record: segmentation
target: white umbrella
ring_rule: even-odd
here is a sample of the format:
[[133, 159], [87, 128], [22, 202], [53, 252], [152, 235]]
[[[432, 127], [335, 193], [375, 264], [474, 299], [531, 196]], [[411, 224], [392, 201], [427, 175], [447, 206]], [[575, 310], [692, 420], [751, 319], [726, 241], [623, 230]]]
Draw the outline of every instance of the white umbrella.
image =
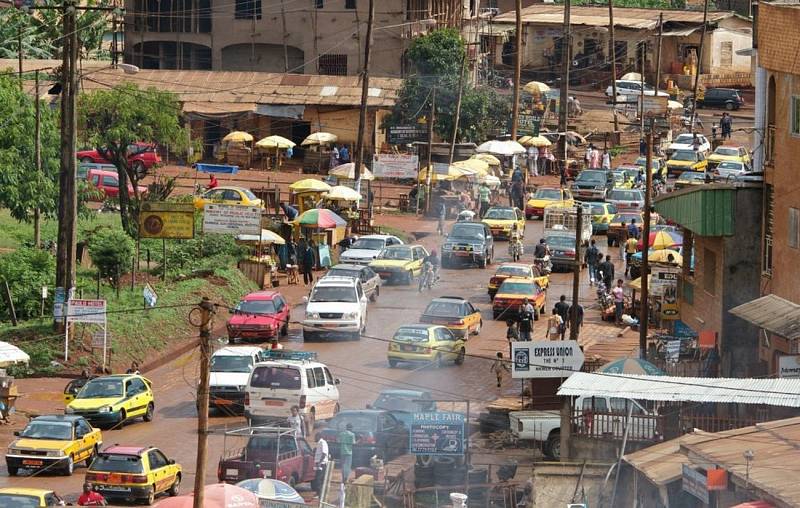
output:
[[497, 177], [493, 175], [487, 174], [488, 175], [479, 176], [477, 180], [480, 183], [484, 183], [491, 189], [495, 189], [499, 188], [501, 184], [501, 180]]
[[355, 201], [359, 201], [361, 197], [360, 193], [353, 189], [349, 187], [343, 186], [335, 186], [323, 197], [328, 200]]
[[272, 243], [280, 245], [285, 244], [285, 240], [273, 231], [266, 229], [261, 229], [261, 236], [253, 234], [240, 234], [236, 236], [236, 240], [244, 242], [251, 242]]
[[29, 355], [19, 348], [18, 347], [6, 342], [0, 342], [0, 367], [6, 367], [18, 363], [28, 363], [30, 359]]
[[625, 74], [618, 80], [633, 81], [641, 81], [642, 77], [640, 73], [636, 72], [629, 72]]
[[483, 143], [477, 147], [476, 152], [490, 153], [505, 156], [509, 156], [517, 154], [525, 153], [526, 149], [522, 145], [515, 141], [511, 140], [504, 141], [492, 140]]
[[[341, 164], [329, 170], [329, 175], [337, 176], [338, 177], [352, 180], [355, 179], [355, 163], [351, 162], [349, 163]], [[373, 174], [369, 171], [367, 167], [362, 164], [361, 169], [361, 174], [360, 176], [361, 180], [373, 180], [374, 178]]]
[[668, 100], [668, 104], [667, 105], [668, 109], [673, 110], [680, 110], [684, 109], [684, 105], [681, 102], [672, 100]]

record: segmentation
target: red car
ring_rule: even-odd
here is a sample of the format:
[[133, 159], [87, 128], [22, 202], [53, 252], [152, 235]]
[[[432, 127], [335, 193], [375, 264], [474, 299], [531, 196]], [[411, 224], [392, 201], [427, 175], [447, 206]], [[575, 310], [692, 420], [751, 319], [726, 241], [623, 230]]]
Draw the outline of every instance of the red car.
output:
[[[102, 192], [106, 198], [115, 198], [119, 196], [119, 182], [118, 175], [115, 171], [110, 171], [90, 169], [87, 173], [86, 180]], [[147, 191], [147, 187], [141, 186], [137, 186], [140, 195], [144, 195]], [[131, 197], [134, 193], [132, 185], [128, 182], [128, 192]]]
[[241, 339], [251, 341], [261, 341], [270, 339], [279, 335], [284, 336], [288, 334], [288, 324], [290, 320], [290, 307], [283, 296], [279, 292], [266, 290], [250, 293], [239, 302], [235, 308], [234, 313], [227, 322], [227, 327], [229, 338], [234, 339]]
[[[128, 163], [140, 176], [144, 176], [149, 169], [156, 165], [161, 164], [162, 161], [157, 152], [155, 145], [146, 143], [134, 143], [128, 146]], [[77, 158], [84, 163], [97, 163], [110, 164], [111, 162], [105, 159], [96, 149], [77, 151]]]

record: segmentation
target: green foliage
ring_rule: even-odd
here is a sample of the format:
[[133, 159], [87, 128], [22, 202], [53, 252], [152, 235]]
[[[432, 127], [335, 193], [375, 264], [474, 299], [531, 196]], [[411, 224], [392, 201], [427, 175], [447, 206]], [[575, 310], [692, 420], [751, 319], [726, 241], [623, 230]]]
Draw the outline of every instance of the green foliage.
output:
[[454, 28], [447, 28], [434, 31], [427, 35], [413, 39], [407, 52], [409, 60], [413, 65], [418, 77], [440, 80], [444, 78], [458, 77], [461, 70], [461, 63], [465, 54], [464, 42], [458, 30]]
[[116, 228], [100, 227], [92, 234], [89, 241], [89, 251], [93, 262], [97, 267], [103, 277], [116, 277], [116, 273], [126, 273], [132, 265], [132, 261], [134, 253], [134, 241], [121, 230]]
[[176, 178], [164, 175], [158, 175], [147, 187], [147, 192], [146, 201], [166, 201], [169, 196], [171, 195], [175, 188], [176, 184]]
[[[23, 320], [38, 316], [40, 312], [42, 286], [54, 287], [55, 259], [51, 254], [43, 250], [27, 248], [21, 248], [10, 253], [0, 256], [0, 279], [4, 279], [8, 283], [15, 309], [18, 318]], [[8, 320], [10, 316], [9, 308], [3, 304], [0, 308], [0, 320]]]

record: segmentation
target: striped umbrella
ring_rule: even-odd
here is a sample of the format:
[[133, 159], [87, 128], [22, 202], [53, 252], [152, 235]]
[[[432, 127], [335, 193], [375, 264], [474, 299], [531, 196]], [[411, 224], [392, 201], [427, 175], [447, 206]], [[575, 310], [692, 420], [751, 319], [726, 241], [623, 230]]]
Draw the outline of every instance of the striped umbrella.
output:
[[[673, 249], [682, 245], [683, 236], [677, 232], [665, 231], [657, 231], [649, 233], [649, 247], [654, 250], [669, 249]], [[637, 247], [640, 251], [643, 247], [643, 240], [639, 240]]]
[[304, 500], [293, 487], [286, 483], [275, 479], [256, 479], [243, 480], [235, 485], [253, 493], [260, 499], [299, 503], [305, 504]]
[[308, 210], [306, 211], [296, 218], [294, 222], [299, 225], [307, 227], [311, 227], [323, 229], [332, 229], [338, 227], [344, 226], [348, 223], [342, 218], [331, 210], [322, 208]]
[[633, 358], [621, 358], [612, 361], [599, 368], [598, 372], [613, 374], [655, 375], [660, 377], [666, 373], [651, 363], [641, 359]]

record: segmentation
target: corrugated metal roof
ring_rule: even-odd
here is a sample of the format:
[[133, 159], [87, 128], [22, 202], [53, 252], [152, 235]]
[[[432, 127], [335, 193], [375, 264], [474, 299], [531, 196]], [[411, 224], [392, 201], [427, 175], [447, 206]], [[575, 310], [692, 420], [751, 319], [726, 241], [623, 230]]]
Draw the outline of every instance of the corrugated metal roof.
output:
[[770, 294], [730, 309], [730, 313], [759, 327], [788, 339], [800, 339], [800, 305], [775, 295]]
[[648, 376], [575, 372], [559, 387], [558, 396], [609, 396], [654, 401], [736, 403], [746, 404], [761, 404], [791, 407], [800, 407], [800, 379], [707, 378], [659, 376]]
[[707, 184], [700, 186], [695, 186], [668, 193], [656, 199], [655, 208], [659, 215], [663, 216], [701, 236], [729, 236], [735, 234], [735, 208], [734, 197], [737, 187], [727, 184]]
[[681, 444], [692, 443], [709, 439], [713, 434], [697, 430], [695, 432], [639, 450], [633, 453], [624, 455], [623, 459], [643, 474], [656, 485], [661, 486], [676, 480], [682, 476], [682, 464], [688, 462], [685, 452], [681, 448]]
[[687, 36], [697, 31], [702, 29], [702, 25], [683, 29], [676, 29], [668, 30], [664, 31], [662, 35], [665, 37], [674, 36], [680, 37], [681, 36]]
[[[703, 18], [703, 13], [698, 11], [625, 8], [616, 7], [614, 11], [615, 26], [634, 29], [655, 29], [658, 23], [659, 13], [663, 13], [665, 23], [693, 23], [702, 24]], [[522, 9], [522, 23], [551, 24], [561, 25], [563, 21], [563, 5], [543, 4], [535, 4]], [[573, 25], [596, 26], [608, 26], [608, 11], [606, 7], [571, 6], [571, 21]], [[708, 13], [708, 21], [712, 23], [735, 16], [730, 12], [714, 11]], [[493, 21], [495, 23], [515, 23], [516, 18], [514, 11], [497, 16]]]

